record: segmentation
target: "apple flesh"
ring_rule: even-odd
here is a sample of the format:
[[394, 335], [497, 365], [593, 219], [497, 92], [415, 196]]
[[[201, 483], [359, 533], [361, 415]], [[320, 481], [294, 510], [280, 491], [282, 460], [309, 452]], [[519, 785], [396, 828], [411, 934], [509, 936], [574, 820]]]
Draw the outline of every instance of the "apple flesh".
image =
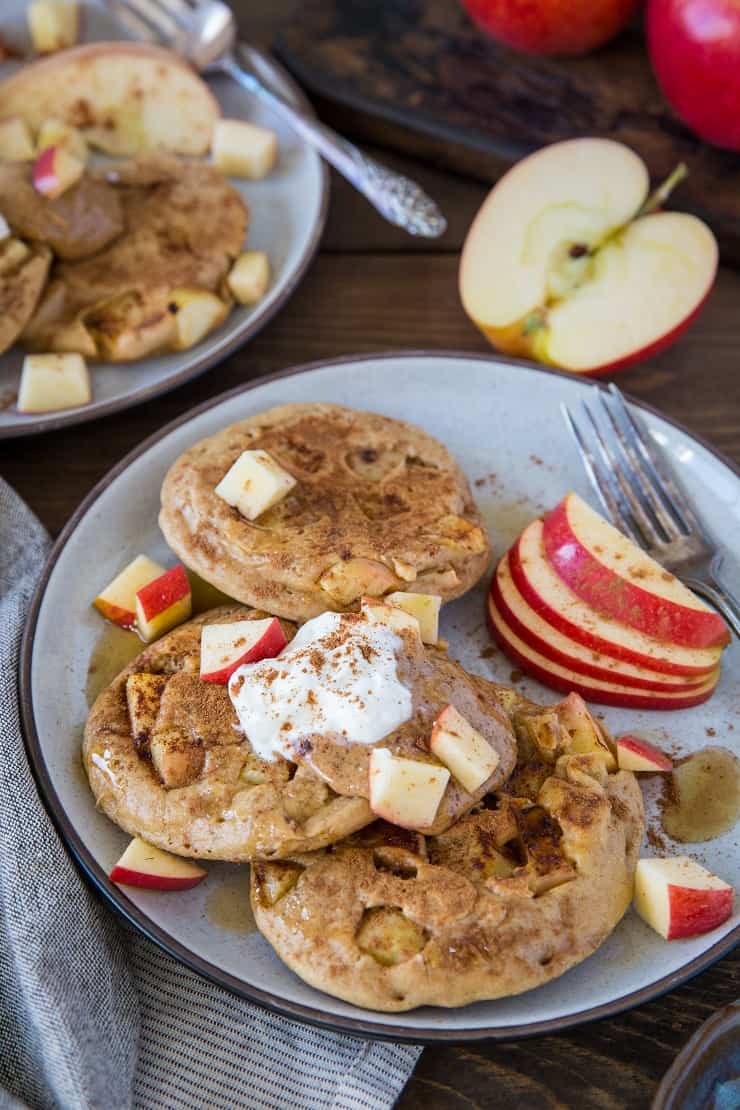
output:
[[673, 764], [670, 758], [649, 742], [637, 736], [626, 734], [617, 738], [616, 743], [618, 765], [620, 769], [636, 772], [670, 772], [673, 768]]
[[370, 756], [369, 783], [369, 800], [371, 809], [377, 816], [403, 828], [423, 830], [433, 825], [441, 799], [449, 781], [450, 773], [446, 767], [396, 756], [385, 748], [374, 748]]
[[17, 403], [18, 411], [22, 413], [42, 413], [79, 407], [92, 401], [92, 393], [87, 365], [83, 357], [75, 353], [49, 354], [27, 355], [23, 363]]
[[72, 187], [80, 180], [84, 171], [84, 163], [63, 146], [49, 146], [42, 150], [34, 164], [32, 174], [33, 185], [37, 192], [50, 199], [55, 199]]
[[237, 259], [227, 277], [227, 284], [230, 291], [238, 303], [244, 306], [252, 306], [262, 299], [268, 288], [270, 279], [270, 265], [267, 255], [261, 251], [248, 251], [242, 253]]
[[284, 498], [297, 483], [295, 478], [270, 456], [268, 452], [261, 450], [248, 450], [242, 452], [215, 488], [215, 493], [248, 520], [253, 521]]
[[730, 642], [729, 630], [721, 618], [677, 579], [591, 508], [576, 493], [569, 493], [543, 520], [543, 544], [546, 557], [555, 571], [577, 595], [591, 607], [660, 641], [693, 648], [723, 647]]
[[661, 211], [637, 217], [647, 197], [649, 182], [644, 162], [627, 147], [607, 139], [576, 139], [551, 145], [522, 160], [498, 181], [476, 216], [463, 247], [459, 278], [461, 299], [467, 314], [497, 348], [582, 374], [602, 374], [666, 347], [691, 322], [709, 293], [716, 274], [719, 250], [710, 229], [692, 215]]
[[273, 131], [239, 120], [223, 119], [217, 121], [214, 127], [212, 141], [212, 152], [214, 164], [224, 175], [257, 180], [264, 178], [273, 168], [277, 160], [278, 150], [277, 136]]
[[8, 117], [0, 121], [0, 161], [18, 161], [23, 162], [32, 160], [36, 154], [30, 131], [24, 120], [19, 117]]
[[242, 665], [277, 656], [287, 642], [278, 618], [268, 618], [263, 620], [231, 622], [204, 626], [201, 633], [200, 675], [201, 681], [225, 685], [236, 669]]
[[168, 891], [181, 891], [193, 888], [207, 876], [207, 872], [193, 862], [176, 856], [148, 844], [139, 838], [134, 838], [109, 874], [109, 879], [115, 883], [153, 890]]
[[190, 617], [192, 606], [190, 583], [183, 567], [179, 564], [139, 589], [136, 594], [136, 623], [139, 633], [146, 642], [152, 641]]
[[638, 861], [635, 876], [634, 906], [638, 914], [657, 932], [667, 940], [698, 936], [719, 926], [731, 916], [733, 907], [733, 888], [687, 856], [662, 859], [642, 859]]
[[603, 45], [626, 26], [638, 6], [639, 0], [571, 0], [565, 10], [559, 0], [540, 0], [536, 3], [517, 3], [512, 0], [463, 0], [463, 5], [478, 25], [496, 39], [520, 51], [537, 54], [582, 54]]
[[49, 53], [75, 45], [78, 37], [79, 19], [79, 8], [75, 0], [32, 0], [27, 11], [28, 25], [34, 49], [39, 53]]
[[457, 710], [453, 705], [448, 704], [434, 721], [430, 739], [430, 750], [447, 768], [468, 793], [473, 794], [495, 771], [499, 763], [498, 753], [491, 747], [483, 735], [474, 728]]
[[408, 630], [421, 639], [421, 628], [419, 618], [405, 607], [390, 602], [389, 596], [381, 601], [371, 598], [361, 598], [360, 611], [370, 623], [384, 625], [399, 633]]
[[136, 626], [136, 594], [143, 586], [159, 578], [165, 573], [165, 568], [148, 557], [140, 554], [129, 563], [93, 601], [94, 607], [107, 619], [123, 628], [132, 629]]
[[384, 599], [385, 603], [400, 609], [415, 618], [418, 623], [422, 642], [429, 645], [437, 644], [439, 637], [439, 613], [441, 605], [441, 600], [439, 596], [400, 591], [396, 591], [387, 595]]
[[169, 311], [174, 316], [175, 324], [174, 350], [185, 350], [201, 342], [203, 338], [222, 323], [228, 314], [228, 306], [217, 296], [208, 290], [193, 288], [179, 288], [172, 291], [169, 300]]
[[81, 131], [56, 118], [49, 118], [42, 123], [37, 136], [36, 147], [38, 155], [51, 146], [65, 149], [82, 163], [86, 164], [89, 153], [87, 143]]

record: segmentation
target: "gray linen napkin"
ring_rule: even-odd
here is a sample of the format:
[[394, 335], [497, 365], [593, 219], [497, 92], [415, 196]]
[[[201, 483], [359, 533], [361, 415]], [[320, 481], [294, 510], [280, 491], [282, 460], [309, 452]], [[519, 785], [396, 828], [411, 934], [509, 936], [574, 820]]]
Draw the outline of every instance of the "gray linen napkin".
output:
[[420, 1047], [369, 1042], [296, 1024], [263, 1011], [200, 979], [115, 917], [90, 891], [69, 859], [39, 799], [26, 759], [20, 730], [16, 687], [19, 643], [26, 612], [49, 545], [42, 527], [13, 491], [0, 478], [0, 1108], [38, 1107], [83, 1110], [265, 1108], [305, 1110], [383, 1110], [394, 1103], [419, 1057]]

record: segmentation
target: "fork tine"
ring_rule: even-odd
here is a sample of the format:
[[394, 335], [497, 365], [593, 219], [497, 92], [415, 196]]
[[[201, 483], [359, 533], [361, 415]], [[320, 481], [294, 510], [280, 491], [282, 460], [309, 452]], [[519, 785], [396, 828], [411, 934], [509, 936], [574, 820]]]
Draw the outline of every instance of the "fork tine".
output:
[[124, 28], [129, 31], [135, 38], [158, 44], [162, 42], [162, 37], [152, 25], [146, 21], [135, 11], [131, 8], [126, 0], [107, 0], [107, 5]]
[[194, 6], [187, 2], [187, 0], [146, 0], [147, 4], [158, 8], [165, 12], [179, 25], [186, 25], [192, 20], [194, 13]]
[[157, 0], [113, 0], [114, 7], [119, 11], [127, 11], [129, 15], [149, 29], [149, 37], [153, 33], [158, 36], [161, 41], [169, 44], [176, 40], [180, 32], [177, 22], [172, 17]]
[[615, 521], [619, 521], [622, 527], [640, 546], [643, 542], [637, 531], [629, 513], [623, 511], [621, 500], [612, 486], [587, 443], [570, 410], [565, 403], [561, 403], [560, 408], [580, 455], [590, 481], [607, 515]]

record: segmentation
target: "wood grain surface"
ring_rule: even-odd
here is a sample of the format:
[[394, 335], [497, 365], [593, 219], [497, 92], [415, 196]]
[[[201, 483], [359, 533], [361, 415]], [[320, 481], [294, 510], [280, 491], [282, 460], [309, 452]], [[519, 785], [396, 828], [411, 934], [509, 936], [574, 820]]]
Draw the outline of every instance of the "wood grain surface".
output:
[[[451, 229], [440, 244], [415, 243], [382, 222], [344, 183], [334, 179], [330, 216], [320, 254], [292, 301], [248, 347], [181, 389], [109, 419], [44, 436], [0, 443], [0, 471], [56, 534], [90, 488], [115, 462], [152, 432], [206, 398], [265, 373], [320, 358], [394, 348], [489, 350], [487, 344], [461, 312], [456, 286], [457, 254], [465, 230], [485, 191], [481, 186], [382, 151], [374, 152], [421, 181], [444, 207]], [[648, 1107], [659, 1080], [684, 1042], [713, 1011], [740, 996], [740, 954], [734, 953], [680, 989], [628, 1013], [556, 1036], [506, 1043], [428, 1047], [398, 1104], [403, 1110], [490, 1107], [508, 1110], [572, 1107], [576, 1110], [636, 1110]], [[681, 421], [737, 462], [740, 458], [740, 275], [724, 268], [700, 320], [670, 352], [618, 376], [622, 387]], [[243, 29], [266, 37], [292, 10], [291, 0], [253, 1], [240, 7]]]

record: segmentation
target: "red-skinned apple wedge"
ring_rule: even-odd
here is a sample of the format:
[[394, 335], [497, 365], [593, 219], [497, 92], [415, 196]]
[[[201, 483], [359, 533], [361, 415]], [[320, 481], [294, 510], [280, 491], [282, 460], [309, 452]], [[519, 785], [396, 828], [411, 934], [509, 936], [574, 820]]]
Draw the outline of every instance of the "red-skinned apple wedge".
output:
[[136, 592], [136, 622], [138, 630], [144, 640], [151, 641], [190, 617], [192, 606], [190, 584], [183, 567], [178, 564], [153, 581], [148, 583]]
[[685, 329], [702, 306], [714, 282], [718, 261], [717, 244], [709, 228], [691, 214], [655, 210], [648, 198], [649, 178], [643, 161], [627, 147], [612, 140], [585, 138], [553, 144], [520, 161], [497, 182], [478, 213], [466, 237], [461, 257], [459, 283], [464, 310], [494, 346], [507, 353], [529, 357], [582, 375], [608, 373], [666, 347]]
[[724, 647], [731, 639], [723, 619], [672, 575], [592, 509], [576, 493], [569, 493], [543, 520], [543, 544], [546, 557], [555, 571], [578, 596], [593, 608], [662, 642], [693, 648]]
[[688, 682], [702, 681], [715, 671], [721, 659], [721, 648], [695, 649], [662, 644], [641, 631], [599, 614], [579, 598], [553, 570], [545, 556], [542, 538], [543, 522], [535, 519], [524, 531], [509, 552], [509, 564], [513, 582], [531, 608], [551, 625], [576, 642], [595, 652], [667, 675], [685, 676]]
[[204, 626], [201, 633], [200, 677], [202, 681], [225, 685], [236, 669], [242, 665], [277, 656], [287, 642], [278, 618], [268, 618], [263, 620], [231, 622]]
[[179, 857], [150, 845], [139, 838], [134, 838], [111, 871], [109, 877], [114, 883], [154, 890], [167, 891], [182, 891], [192, 888], [202, 881], [207, 875], [206, 871], [191, 861]]
[[618, 765], [620, 769], [636, 772], [670, 772], [673, 768], [673, 764], [670, 758], [649, 742], [637, 736], [626, 734], [617, 738], [616, 743]]
[[734, 888], [686, 856], [664, 859], [642, 859], [638, 861], [635, 876], [634, 906], [638, 914], [657, 932], [667, 940], [672, 940], [700, 935], [718, 927], [732, 915]]
[[93, 601], [93, 605], [106, 619], [125, 628], [134, 629], [136, 622], [136, 594], [142, 587], [158, 578], [165, 573], [165, 568], [144, 555], [139, 555], [127, 565]]

